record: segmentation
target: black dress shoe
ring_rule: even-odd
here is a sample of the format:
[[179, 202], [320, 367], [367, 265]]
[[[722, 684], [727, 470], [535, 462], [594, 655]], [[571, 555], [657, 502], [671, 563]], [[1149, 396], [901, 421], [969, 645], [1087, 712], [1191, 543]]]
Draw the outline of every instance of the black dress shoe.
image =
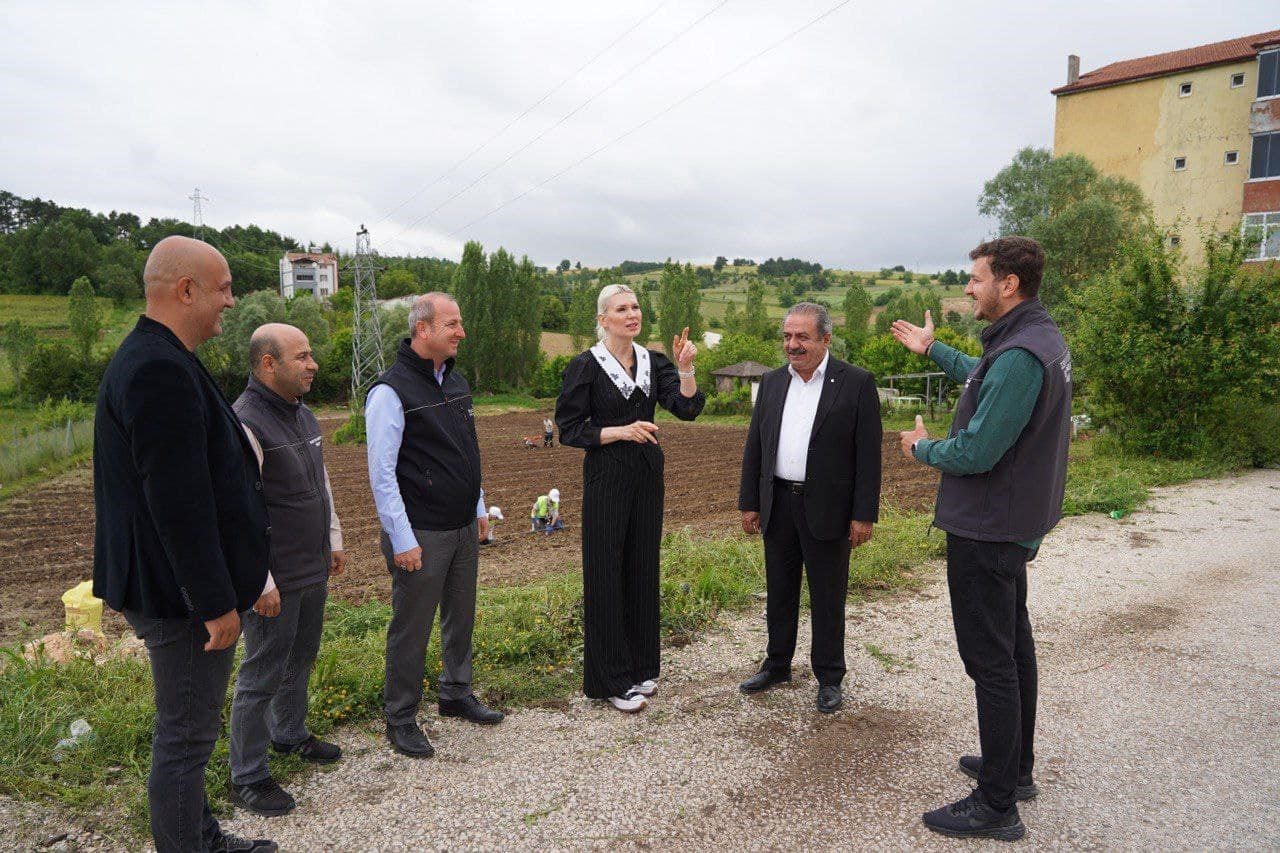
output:
[[439, 705], [439, 714], [443, 717], [459, 717], [479, 724], [492, 725], [500, 722], [505, 718], [503, 713], [489, 708], [480, 702], [473, 694], [463, 699], [457, 700], [440, 700]]
[[750, 678], [742, 682], [739, 686], [741, 692], [747, 694], [759, 693], [781, 683], [788, 682], [792, 679], [789, 671], [783, 672], [774, 671], [766, 668], [761, 670]]
[[820, 686], [816, 700], [816, 706], [819, 711], [825, 713], [833, 713], [841, 707], [842, 703], [842, 695], [841, 688], [837, 685]]
[[212, 844], [210, 848], [211, 853], [277, 853], [279, 845], [268, 839], [245, 839], [230, 833], [222, 832]]
[[341, 757], [341, 749], [337, 745], [319, 739], [312, 735], [304, 741], [295, 745], [288, 745], [272, 742], [273, 751], [283, 754], [296, 754], [305, 761], [323, 764], [336, 762]]
[[416, 723], [411, 722], [406, 724], [394, 725], [388, 722], [386, 730], [386, 736], [391, 745], [396, 752], [414, 758], [431, 758], [435, 752], [434, 748], [427, 737], [422, 732]]
[[[1038, 789], [1031, 776], [1027, 775], [1018, 778], [1015, 790], [1015, 801], [1023, 801], [1035, 798], [1038, 794]], [[982, 756], [965, 755], [960, 758], [958, 764], [958, 770], [977, 781], [982, 765]]]
[[1006, 841], [1015, 841], [1023, 837], [1025, 829], [1015, 804], [1003, 812], [993, 809], [986, 801], [981, 792], [975, 789], [970, 795], [954, 803], [922, 815], [922, 820], [926, 827], [935, 832], [951, 837], [983, 837]]
[[296, 801], [272, 778], [268, 777], [260, 781], [245, 785], [231, 784], [229, 792], [231, 802], [235, 805], [263, 816], [271, 817], [284, 815], [296, 808]]

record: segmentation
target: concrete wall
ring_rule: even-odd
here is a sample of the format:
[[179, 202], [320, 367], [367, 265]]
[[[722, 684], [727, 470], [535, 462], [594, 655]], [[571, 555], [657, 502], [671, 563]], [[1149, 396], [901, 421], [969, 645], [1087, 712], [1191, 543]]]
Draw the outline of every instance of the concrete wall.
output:
[[[1054, 154], [1077, 153], [1089, 158], [1102, 172], [1131, 180], [1140, 187], [1151, 203], [1157, 223], [1168, 233], [1180, 236], [1184, 254], [1193, 263], [1202, 263], [1201, 234], [1231, 229], [1239, 227], [1251, 146], [1250, 114], [1256, 91], [1257, 61], [1249, 60], [1057, 97]], [[1244, 72], [1245, 85], [1230, 89], [1231, 75]], [[1186, 170], [1174, 171], [1174, 157], [1187, 157]], [[1239, 151], [1236, 165], [1225, 165], [1226, 151]], [[1191, 96], [1179, 97], [1180, 85], [1192, 83]]]

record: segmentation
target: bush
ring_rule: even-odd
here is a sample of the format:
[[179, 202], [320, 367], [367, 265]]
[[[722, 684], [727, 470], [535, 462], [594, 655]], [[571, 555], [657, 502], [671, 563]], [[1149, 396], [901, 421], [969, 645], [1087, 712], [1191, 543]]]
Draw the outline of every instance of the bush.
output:
[[69, 347], [62, 343], [46, 343], [37, 345], [24, 368], [21, 386], [22, 397], [29, 402], [38, 403], [51, 399], [55, 400], [64, 399], [86, 402], [93, 401], [96, 397], [97, 389], [106, 366], [107, 360], [102, 358], [90, 358], [86, 363]]
[[1113, 431], [1124, 450], [1180, 458], [1215, 458], [1231, 464], [1257, 464], [1277, 455], [1277, 407], [1280, 403], [1280, 268], [1244, 269], [1244, 244], [1237, 235], [1206, 240], [1206, 266], [1184, 287], [1175, 259], [1158, 238], [1140, 239], [1126, 246], [1122, 264], [1086, 284], [1078, 298], [1078, 324], [1072, 342], [1078, 382], [1087, 392], [1087, 410], [1096, 423]]
[[549, 359], [542, 357], [532, 373], [531, 382], [531, 392], [534, 397], [543, 398], [555, 398], [560, 394], [563, 378], [563, 374], [572, 358], [568, 355], [560, 355]]
[[42, 402], [36, 412], [34, 428], [38, 430], [50, 430], [64, 427], [68, 421], [77, 422], [91, 420], [94, 415], [94, 405], [88, 402], [76, 401], [63, 398], [58, 400], [47, 399]]
[[752, 407], [749, 384], [742, 384], [730, 391], [711, 394], [707, 396], [703, 413], [711, 415], [750, 415]]
[[339, 445], [346, 444], [366, 444], [366, 423], [363, 415], [352, 413], [347, 421], [335, 431], [333, 439], [334, 443]]

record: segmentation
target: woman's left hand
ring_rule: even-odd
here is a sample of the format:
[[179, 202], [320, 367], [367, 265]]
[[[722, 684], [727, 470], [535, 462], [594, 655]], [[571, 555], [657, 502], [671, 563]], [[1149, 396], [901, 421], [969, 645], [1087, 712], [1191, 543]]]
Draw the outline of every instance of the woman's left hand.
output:
[[679, 371], [686, 373], [693, 370], [693, 363], [697, 350], [695, 345], [688, 338], [689, 328], [685, 327], [680, 335], [673, 338], [672, 349], [672, 356], [678, 366]]

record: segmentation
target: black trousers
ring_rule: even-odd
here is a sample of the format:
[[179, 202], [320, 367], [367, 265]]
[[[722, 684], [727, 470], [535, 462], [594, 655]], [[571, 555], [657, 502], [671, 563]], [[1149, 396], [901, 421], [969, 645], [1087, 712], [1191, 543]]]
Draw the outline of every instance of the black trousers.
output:
[[583, 572], [584, 694], [599, 699], [624, 695], [630, 687], [648, 679], [657, 679], [660, 669], [659, 553], [663, 507], [663, 458], [660, 449], [635, 446], [612, 451], [588, 451], [585, 458], [582, 521]]
[[1033, 745], [1037, 697], [1037, 668], [1034, 643], [1026, 604], [1027, 588], [1026, 561], [1032, 552], [1017, 543], [984, 542], [947, 534], [948, 583], [958, 649], [967, 673], [974, 680], [980, 741], [983, 762], [978, 786], [993, 808], [1005, 809], [1013, 805], [1018, 776], [1030, 776], [1034, 762]]
[[186, 853], [209, 850], [222, 837], [221, 829], [209, 806], [205, 790], [205, 770], [219, 734], [222, 713], [234, 659], [235, 647], [206, 653], [203, 648], [210, 636], [203, 625], [184, 618], [155, 618], [133, 610], [123, 613], [136, 635], [146, 643], [153, 677], [156, 711], [152, 742], [152, 758], [148, 781], [149, 818], [153, 839], [157, 853]]
[[811, 664], [816, 678], [821, 686], [839, 686], [846, 672], [844, 652], [845, 612], [851, 544], [846, 536], [831, 541], [813, 538], [805, 517], [803, 495], [776, 483], [768, 529], [764, 533], [767, 597], [768, 650], [764, 668], [789, 673], [795, 649], [798, 625], [802, 570], [807, 574], [812, 620]]

